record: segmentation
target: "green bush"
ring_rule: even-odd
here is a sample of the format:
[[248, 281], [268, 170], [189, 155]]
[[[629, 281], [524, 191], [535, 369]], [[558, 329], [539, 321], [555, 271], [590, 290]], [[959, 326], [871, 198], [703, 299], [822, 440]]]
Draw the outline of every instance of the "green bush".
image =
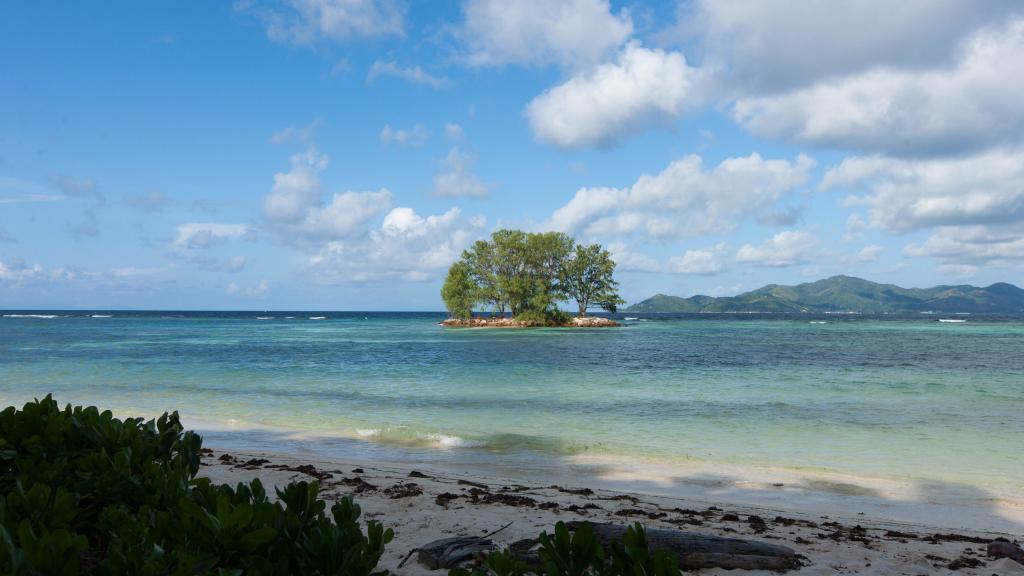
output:
[[109, 411], [68, 406], [63, 409], [50, 396], [17, 409], [10, 407], [0, 413], [0, 573], [20, 576], [93, 574], [104, 575], [276, 575], [301, 574], [356, 576], [385, 575], [375, 568], [393, 534], [375, 522], [368, 522], [365, 535], [359, 523], [360, 509], [348, 496], [332, 506], [329, 515], [316, 483], [297, 482], [277, 491], [277, 501], [271, 501], [259, 481], [231, 487], [196, 478], [202, 438], [182, 428], [177, 413], [166, 414], [155, 420], [115, 419]]
[[663, 551], [650, 551], [643, 527], [638, 523], [628, 528], [621, 542], [612, 542], [606, 551], [594, 534], [590, 524], [582, 522], [572, 534], [564, 523], [558, 522], [555, 527], [554, 535], [540, 534], [537, 566], [531, 566], [515, 557], [509, 550], [498, 551], [487, 556], [470, 569], [461, 568], [450, 571], [449, 576], [522, 576], [526, 574], [542, 574], [546, 576], [682, 576], [674, 557]]

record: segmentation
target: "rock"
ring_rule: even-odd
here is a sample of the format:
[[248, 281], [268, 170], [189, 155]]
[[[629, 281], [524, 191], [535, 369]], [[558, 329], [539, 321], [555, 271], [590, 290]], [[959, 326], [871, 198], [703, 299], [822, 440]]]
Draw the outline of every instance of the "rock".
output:
[[1024, 550], [1019, 546], [1004, 539], [1000, 538], [989, 543], [987, 547], [987, 555], [991, 558], [1008, 558], [1024, 565]]

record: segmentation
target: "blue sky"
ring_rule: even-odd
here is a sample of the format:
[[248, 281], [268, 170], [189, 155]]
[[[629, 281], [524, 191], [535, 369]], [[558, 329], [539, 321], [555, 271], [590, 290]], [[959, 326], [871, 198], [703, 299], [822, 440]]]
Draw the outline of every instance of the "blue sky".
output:
[[410, 2], [397, 0], [244, 0], [237, 2], [7, 2], [0, 11], [0, 308], [441, 309], [438, 288], [445, 269], [467, 244], [501, 227], [562, 231], [609, 246], [616, 255], [623, 296], [631, 303], [655, 293], [730, 295], [773, 282], [795, 283], [841, 273], [910, 286], [1024, 280], [1024, 14], [1014, 2], [851, 3], [558, 0]]

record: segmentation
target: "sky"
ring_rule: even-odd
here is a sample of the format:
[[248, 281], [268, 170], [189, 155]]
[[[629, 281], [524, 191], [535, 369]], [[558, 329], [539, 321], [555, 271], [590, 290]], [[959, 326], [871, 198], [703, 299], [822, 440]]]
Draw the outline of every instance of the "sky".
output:
[[824, 1], [390, 0], [86, 1], [13, 0], [0, 4], [0, 309], [87, 308], [302, 310], [441, 310], [439, 287], [447, 268], [469, 244], [501, 228], [566, 231], [582, 242], [600, 242], [614, 253], [622, 296], [631, 303], [655, 294], [729, 296], [770, 283], [794, 284], [842, 273], [902, 285], [1024, 283], [1024, 13], [1020, 2], [992, 0]]

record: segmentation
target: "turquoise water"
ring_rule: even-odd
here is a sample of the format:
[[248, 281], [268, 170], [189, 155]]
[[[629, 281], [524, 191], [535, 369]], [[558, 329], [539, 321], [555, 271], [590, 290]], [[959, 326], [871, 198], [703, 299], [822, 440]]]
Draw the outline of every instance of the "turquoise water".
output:
[[496, 461], [558, 464], [581, 458], [628, 459], [671, 466], [718, 465], [734, 470], [764, 468], [971, 486], [1000, 497], [1024, 494], [1024, 319], [970, 317], [962, 324], [941, 323], [929, 315], [905, 318], [716, 316], [642, 317], [616, 329], [566, 330], [454, 330], [437, 327], [438, 314], [240, 313], [37, 313], [52, 318], [14, 317], [25, 312], [7, 312], [0, 320], [0, 404], [15, 404], [52, 392], [60, 402], [99, 404], [122, 414], [152, 415], [172, 409], [207, 433], [209, 442], [330, 452], [340, 455], [410, 456], [437, 461]]

